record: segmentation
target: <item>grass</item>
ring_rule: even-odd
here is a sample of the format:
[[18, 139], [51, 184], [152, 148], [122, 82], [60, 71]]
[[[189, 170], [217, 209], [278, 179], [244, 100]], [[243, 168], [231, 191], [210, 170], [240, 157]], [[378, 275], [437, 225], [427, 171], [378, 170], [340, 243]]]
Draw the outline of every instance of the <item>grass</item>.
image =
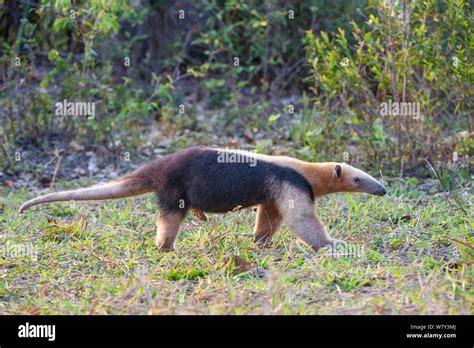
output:
[[365, 247], [361, 257], [329, 257], [324, 249], [315, 253], [301, 243], [284, 227], [275, 237], [273, 247], [261, 250], [251, 241], [255, 214], [250, 210], [222, 215], [209, 215], [209, 222], [200, 222], [189, 213], [173, 252], [161, 253], [154, 244], [154, 223], [156, 208], [153, 196], [106, 202], [59, 203], [32, 208], [21, 216], [16, 213], [21, 202], [31, 197], [26, 191], [3, 190], [3, 212], [0, 216], [2, 254], [0, 258], [0, 314], [473, 314], [473, 257], [472, 240], [473, 222], [468, 202], [472, 197], [459, 195], [455, 200], [442, 195], [429, 195], [394, 181], [390, 188], [390, 195], [382, 198], [363, 195], [335, 195], [318, 199], [315, 208], [333, 237]]

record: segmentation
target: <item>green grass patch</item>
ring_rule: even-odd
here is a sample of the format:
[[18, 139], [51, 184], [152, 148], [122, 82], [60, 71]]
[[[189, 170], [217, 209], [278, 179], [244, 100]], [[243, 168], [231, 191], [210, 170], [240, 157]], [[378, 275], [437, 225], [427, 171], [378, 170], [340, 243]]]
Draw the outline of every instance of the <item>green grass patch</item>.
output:
[[2, 253], [0, 257], [0, 314], [149, 314], [452, 314], [473, 314], [473, 220], [469, 214], [471, 195], [460, 194], [454, 199], [443, 194], [429, 195], [400, 186], [396, 188], [396, 193], [382, 198], [363, 195], [334, 195], [317, 199], [315, 209], [327, 227], [331, 236], [360, 247], [360, 255], [333, 257], [324, 250], [314, 252], [298, 241], [285, 226], [275, 237], [271, 248], [260, 249], [251, 241], [255, 215], [252, 209], [223, 215], [210, 215], [208, 223], [199, 221], [188, 214], [173, 252], [161, 253], [154, 244], [156, 209], [153, 196], [102, 202], [64, 202], [35, 207], [18, 216], [17, 210], [21, 202], [31, 197], [27, 192], [2, 189], [4, 208], [0, 218]]

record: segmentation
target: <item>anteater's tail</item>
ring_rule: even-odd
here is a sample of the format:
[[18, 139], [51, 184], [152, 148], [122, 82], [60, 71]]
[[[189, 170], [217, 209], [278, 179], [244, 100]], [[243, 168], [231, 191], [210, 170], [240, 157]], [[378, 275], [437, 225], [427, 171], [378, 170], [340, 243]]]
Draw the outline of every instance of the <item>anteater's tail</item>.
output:
[[99, 200], [114, 199], [139, 195], [153, 191], [151, 187], [143, 182], [138, 182], [129, 177], [125, 177], [118, 180], [88, 188], [52, 193], [41, 196], [28, 201], [21, 205], [19, 212], [20, 213], [32, 206], [48, 202], [78, 200]]

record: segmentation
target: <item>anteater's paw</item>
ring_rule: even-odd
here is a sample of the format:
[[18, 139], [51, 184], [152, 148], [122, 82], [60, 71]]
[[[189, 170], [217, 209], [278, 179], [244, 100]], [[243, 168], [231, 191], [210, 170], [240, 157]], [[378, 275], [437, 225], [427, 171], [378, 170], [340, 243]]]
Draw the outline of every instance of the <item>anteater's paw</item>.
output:
[[257, 244], [258, 247], [262, 249], [265, 248], [269, 248], [273, 246], [273, 244], [271, 240], [271, 236], [267, 235], [256, 235], [254, 238], [254, 243]]
[[273, 244], [271, 240], [254, 240], [254, 242], [257, 246], [259, 249], [270, 248], [274, 245]]
[[172, 247], [160, 247], [159, 250], [161, 252], [167, 252], [165, 253], [169, 252], [174, 251], [174, 248]]
[[155, 244], [161, 252], [170, 252], [174, 250], [174, 246], [172, 245], [166, 244], [168, 243], [164, 243], [161, 241], [157, 240], [156, 239]]

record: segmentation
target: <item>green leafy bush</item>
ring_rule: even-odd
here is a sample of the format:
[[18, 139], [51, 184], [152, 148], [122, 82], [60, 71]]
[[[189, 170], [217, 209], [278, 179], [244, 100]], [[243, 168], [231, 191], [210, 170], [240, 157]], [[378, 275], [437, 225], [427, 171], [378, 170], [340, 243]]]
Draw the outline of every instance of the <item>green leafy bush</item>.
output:
[[[24, 10], [35, 12], [35, 17], [22, 17], [22, 23], [13, 43], [2, 42], [3, 55], [0, 59], [2, 65], [6, 66], [3, 105], [6, 115], [0, 122], [2, 133], [1, 141], [8, 154], [19, 142], [34, 141], [37, 145], [50, 134], [70, 135], [99, 144], [104, 144], [113, 148], [134, 145], [133, 141], [140, 140], [135, 136], [142, 131], [138, 127], [172, 97], [170, 92], [174, 87], [169, 81], [150, 73], [147, 88], [141, 88], [139, 81], [135, 82], [125, 74], [120, 75], [117, 71], [117, 58], [123, 70], [125, 58], [129, 59], [121, 44], [117, 43], [111, 52], [104, 51], [106, 44], [118, 36], [119, 20], [132, 26], [139, 23], [144, 18], [140, 8], [134, 8], [126, 0], [109, 3], [101, 1], [90, 1], [75, 5], [69, 1], [56, 1], [52, 3], [45, 1], [41, 6]], [[95, 117], [56, 115], [55, 105], [65, 100], [73, 102], [93, 102], [95, 106]], [[42, 59], [38, 57], [44, 48], [47, 53]], [[44, 47], [45, 38], [49, 46]]]
[[[200, 71], [205, 71], [204, 77], [209, 78], [204, 81], [203, 86], [209, 91], [212, 105], [220, 105], [224, 101], [232, 99], [232, 95], [244, 89], [250, 93], [261, 92], [276, 92], [302, 86], [301, 81], [305, 71], [303, 38], [306, 29], [312, 27], [322, 28], [330, 30], [337, 24], [346, 27], [349, 22], [349, 18], [354, 16], [357, 21], [362, 18], [356, 14], [356, 7], [366, 4], [366, 1], [303, 1], [295, 3], [284, 1], [247, 1], [237, 0], [222, 2], [213, 0], [201, 2], [196, 11], [206, 14], [205, 23], [200, 26], [198, 36], [192, 43], [193, 48], [203, 51], [206, 58], [199, 66]], [[197, 71], [192, 65], [188, 70]]]
[[[427, 158], [431, 161], [443, 160], [452, 162], [453, 153], [461, 159], [467, 155], [472, 156], [473, 145], [472, 138], [463, 130], [472, 129], [471, 121], [473, 97], [472, 93], [473, 69], [472, 61], [473, 51], [472, 12], [468, 1], [450, 0], [442, 2], [431, 0], [427, 1], [371, 1], [367, 10], [368, 15], [365, 27], [353, 22], [352, 36], [356, 39], [355, 47], [350, 45], [345, 31], [341, 29], [332, 37], [322, 31], [318, 37], [309, 30], [306, 36], [307, 59], [311, 66], [311, 89], [315, 95], [315, 105], [323, 124], [332, 124], [331, 134], [337, 134], [337, 144], [324, 142], [318, 143], [321, 150], [332, 156], [342, 157], [351, 140], [356, 142], [361, 160], [407, 168], [418, 166], [421, 158]], [[418, 103], [420, 114], [413, 112], [408, 115], [386, 115], [381, 112], [388, 103]]]

